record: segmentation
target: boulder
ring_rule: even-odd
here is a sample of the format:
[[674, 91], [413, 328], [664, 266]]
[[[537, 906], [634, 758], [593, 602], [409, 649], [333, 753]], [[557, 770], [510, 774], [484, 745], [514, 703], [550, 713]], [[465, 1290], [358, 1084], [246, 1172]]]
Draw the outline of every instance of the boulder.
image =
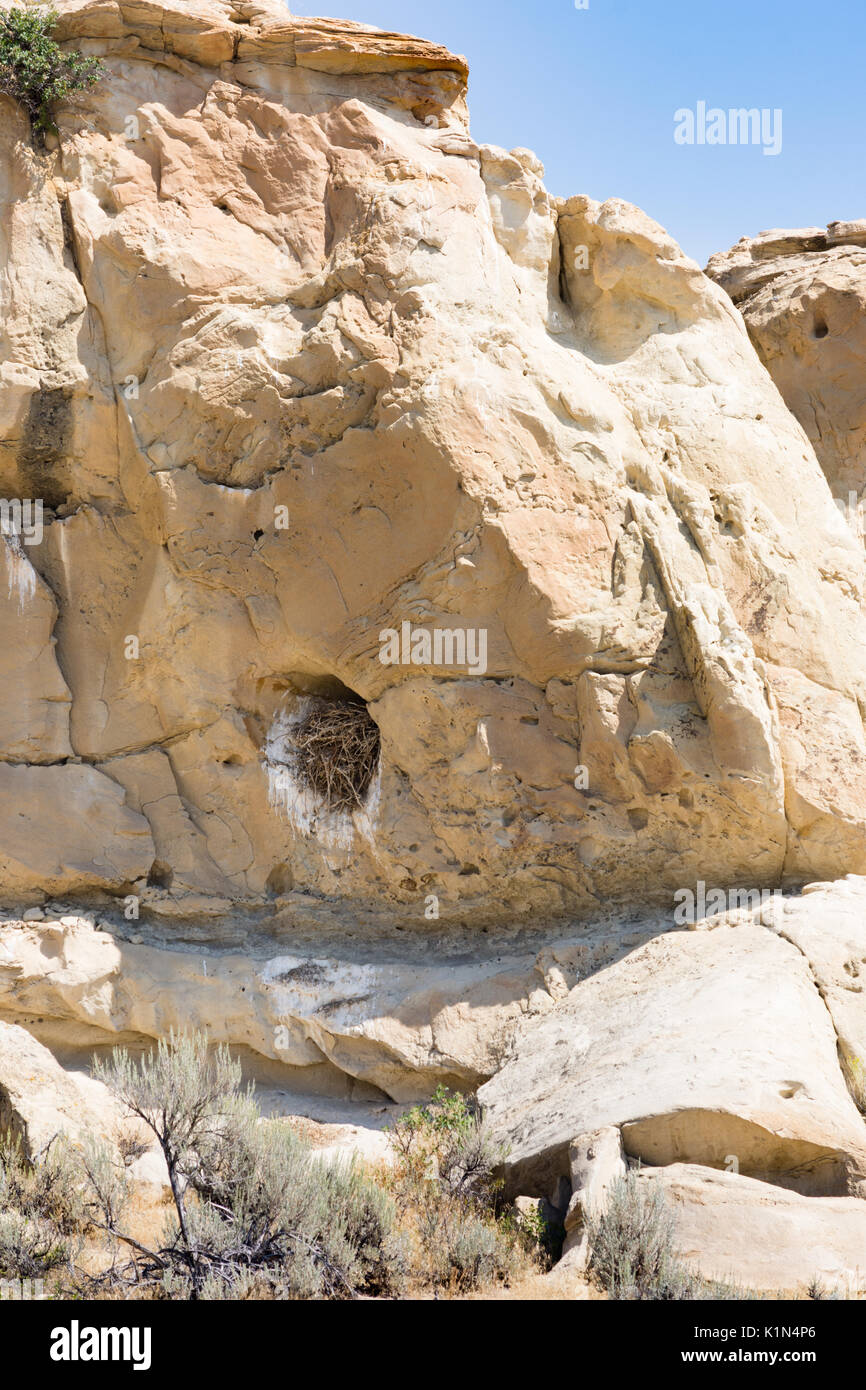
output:
[[710, 1279], [753, 1288], [781, 1297], [804, 1296], [813, 1280], [842, 1297], [856, 1297], [866, 1291], [866, 1201], [851, 1197], [810, 1197], [744, 1176], [686, 1163], [677, 1163], [661, 1168], [644, 1168], [636, 1178], [641, 1188], [663, 1191], [675, 1218], [674, 1246], [690, 1267]]
[[102, 1136], [113, 1134], [122, 1118], [122, 1108], [103, 1084], [86, 1075], [65, 1071], [51, 1052], [22, 1027], [0, 1021], [0, 1133], [10, 1133], [19, 1140], [26, 1157], [35, 1158], [56, 1136], [63, 1135], [79, 1145], [87, 1135]]
[[590, 1253], [589, 1222], [602, 1216], [606, 1207], [608, 1195], [614, 1184], [626, 1175], [628, 1169], [620, 1131], [614, 1126], [607, 1126], [590, 1134], [580, 1136], [571, 1142], [568, 1153], [570, 1172], [571, 1195], [564, 1223], [565, 1235], [562, 1257], [577, 1268], [585, 1268]]
[[834, 494], [850, 523], [863, 535], [863, 499], [866, 494], [866, 408], [862, 387], [866, 363], [866, 220], [831, 223], [827, 228], [764, 232], [754, 238], [743, 237], [734, 247], [711, 258], [706, 272], [727, 291], [743, 315], [751, 339], [785, 401], [810, 440]]
[[749, 920], [708, 931], [667, 931], [577, 984], [544, 1018], [526, 1022], [514, 1039], [510, 1059], [478, 1092], [494, 1138], [509, 1150], [504, 1165], [507, 1190], [543, 1193], [568, 1169], [572, 1139], [613, 1125], [620, 1129], [625, 1153], [655, 1166], [683, 1161], [737, 1171], [808, 1193], [832, 1195], [857, 1191], [866, 1178], [866, 1133], [838, 1064], [836, 1032], [801, 951], [768, 928]]
[[784, 913], [777, 916], [774, 924], [782, 936], [798, 948], [808, 962], [821, 996], [829, 1012], [837, 1038], [839, 1055], [852, 1092], [862, 1109], [866, 1110], [866, 948], [866, 880], [852, 875], [837, 883], [807, 885], [802, 894], [786, 897]]

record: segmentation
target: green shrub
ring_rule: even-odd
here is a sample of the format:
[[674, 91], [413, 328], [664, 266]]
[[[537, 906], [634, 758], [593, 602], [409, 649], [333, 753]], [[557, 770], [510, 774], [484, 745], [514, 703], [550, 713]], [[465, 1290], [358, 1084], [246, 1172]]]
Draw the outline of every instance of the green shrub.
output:
[[65, 51], [50, 35], [58, 17], [56, 11], [14, 8], [0, 14], [0, 91], [11, 97], [26, 110], [38, 143], [43, 145], [46, 132], [55, 129], [52, 113], [56, 106], [77, 92], [89, 88], [99, 80], [104, 70], [98, 60], [86, 57], [76, 51]]
[[398, 1163], [389, 1178], [411, 1247], [409, 1278], [424, 1287], [466, 1293], [492, 1283], [506, 1283], [537, 1268], [538, 1249], [534, 1231], [527, 1231], [508, 1213], [500, 1212], [496, 1170], [505, 1155], [490, 1139], [475, 1106], [466, 1097], [439, 1086], [427, 1106], [413, 1106], [396, 1122], [391, 1137]]
[[449, 1196], [471, 1198], [489, 1205], [498, 1187], [493, 1173], [504, 1156], [491, 1142], [475, 1109], [462, 1093], [451, 1093], [440, 1084], [427, 1106], [413, 1106], [395, 1123], [392, 1139], [404, 1162], [419, 1176], [433, 1176]]
[[540, 1202], [536, 1206], [520, 1211], [515, 1211], [511, 1219], [515, 1227], [520, 1233], [527, 1247], [549, 1256], [560, 1254], [564, 1232], [561, 1227], [561, 1223], [554, 1214], [550, 1220], [545, 1214], [544, 1207], [548, 1204]]

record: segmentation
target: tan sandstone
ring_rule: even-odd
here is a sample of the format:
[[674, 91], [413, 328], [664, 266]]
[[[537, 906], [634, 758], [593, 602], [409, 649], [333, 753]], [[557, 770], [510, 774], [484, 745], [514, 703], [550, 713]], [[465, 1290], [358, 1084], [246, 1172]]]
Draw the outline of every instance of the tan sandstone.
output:
[[643, 1169], [636, 1180], [643, 1187], [662, 1191], [675, 1217], [675, 1247], [681, 1256], [706, 1278], [762, 1290], [780, 1297], [804, 1296], [813, 1282], [842, 1298], [861, 1297], [866, 1287], [866, 1201], [842, 1197], [809, 1197], [749, 1178], [686, 1163], [675, 1163], [668, 1167]]
[[[856, 395], [861, 226], [777, 236], [713, 269], [745, 313], [643, 212], [617, 199], [551, 198], [535, 154], [474, 143], [467, 118], [465, 61], [435, 44], [342, 21], [294, 17], [275, 0], [58, 0], [60, 38], [103, 60], [108, 73], [37, 151], [20, 110], [0, 96], [0, 494], [44, 503], [43, 536], [0, 536], [0, 660], [6, 695], [0, 726], [0, 1102], [32, 1147], [52, 1130], [108, 1129], [86, 1066], [118, 1042], [140, 1052], [173, 1029], [198, 1028], [235, 1049], [273, 1116], [302, 1116], [325, 1158], [353, 1150], [381, 1159], [393, 1104], [427, 1096], [437, 1084], [480, 1089], [513, 1196], [572, 1200], [569, 1232], [585, 1260], [584, 1219], [629, 1155], [681, 1208], [683, 1249], [768, 1288], [811, 1276], [858, 1277], [866, 1161], [858, 1067], [866, 1053], [865, 956], [866, 814], [864, 551], [832, 500], [859, 465]], [[332, 811], [297, 781], [292, 731], [311, 699], [361, 697], [382, 736], [379, 770], [356, 812]], [[382, 662], [384, 634], [403, 628], [485, 635], [484, 660]], [[699, 882], [731, 889], [788, 888], [785, 903], [726, 911], [678, 929], [672, 895]], [[802, 308], [803, 374], [777, 372], [760, 337], [777, 289]], [[777, 336], [790, 363], [793, 306]], [[751, 1221], [767, 1250], [740, 1250]], [[825, 275], [814, 302], [796, 276]], [[830, 361], [822, 396], [807, 384]]]
[[731, 250], [712, 256], [706, 271], [727, 291], [744, 316], [751, 339], [786, 402], [808, 435], [835, 495], [848, 508], [849, 492], [855, 495], [854, 517], [866, 488], [866, 401], [862, 387], [866, 369], [866, 220], [830, 223], [829, 227], [765, 232], [754, 238], [743, 237]]
[[[761, 367], [732, 304], [646, 215], [619, 200], [551, 199], [534, 154], [474, 144], [466, 121], [466, 62], [433, 44], [337, 21], [294, 18], [277, 2], [60, 0], [60, 36], [103, 58], [109, 76], [60, 121], [55, 150], [37, 154], [14, 104], [0, 100], [0, 265], [6, 294], [0, 340], [0, 489], [46, 503], [43, 541], [7, 552], [0, 630], [18, 696], [0, 727], [10, 786], [2, 802], [3, 887], [8, 900], [38, 904], [43, 893], [136, 895], [151, 913], [223, 919], [238, 904], [288, 925], [348, 924], [359, 910], [382, 930], [593, 916], [600, 901], [666, 900], [683, 881], [776, 884], [866, 868], [861, 594], [864, 557], [837, 513], [813, 452]], [[333, 814], [303, 796], [291, 777], [291, 718], [310, 693], [348, 689], [364, 698], [382, 734], [381, 768], [363, 811]], [[486, 633], [486, 669], [381, 663], [381, 632], [402, 625]], [[832, 770], [841, 759], [851, 772], [841, 789]]]

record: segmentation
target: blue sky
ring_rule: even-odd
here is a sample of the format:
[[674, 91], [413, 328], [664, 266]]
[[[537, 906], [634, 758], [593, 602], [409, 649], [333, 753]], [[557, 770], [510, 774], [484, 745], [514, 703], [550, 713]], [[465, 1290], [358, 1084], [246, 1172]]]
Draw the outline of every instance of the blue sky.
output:
[[[290, 5], [294, 14], [330, 14], [430, 38], [466, 55], [470, 64], [469, 98], [473, 133], [478, 141], [532, 148], [545, 164], [547, 187], [555, 194], [584, 193], [601, 200], [614, 195], [637, 204], [664, 226], [701, 265], [711, 253], [766, 228], [817, 225], [866, 215], [866, 0], [589, 0], [589, 9], [577, 11], [574, 0], [539, 0], [533, 5], [510, 0], [344, 0]], [[782, 152], [772, 157], [753, 145], [676, 145], [673, 113], [701, 102], [709, 107], [782, 109]]]

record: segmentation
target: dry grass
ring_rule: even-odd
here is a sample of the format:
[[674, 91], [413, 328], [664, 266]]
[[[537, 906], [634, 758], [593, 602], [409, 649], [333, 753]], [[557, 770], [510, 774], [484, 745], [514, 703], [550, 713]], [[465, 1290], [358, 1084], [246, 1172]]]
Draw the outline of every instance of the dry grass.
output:
[[362, 701], [319, 701], [293, 729], [294, 772], [297, 778], [320, 798], [330, 811], [352, 811], [362, 806], [377, 769], [380, 749], [379, 730]]
[[531, 1271], [506, 1287], [492, 1286], [464, 1296], [467, 1301], [569, 1301], [608, 1301], [608, 1295], [581, 1273], [567, 1267], [556, 1266], [550, 1271]]

